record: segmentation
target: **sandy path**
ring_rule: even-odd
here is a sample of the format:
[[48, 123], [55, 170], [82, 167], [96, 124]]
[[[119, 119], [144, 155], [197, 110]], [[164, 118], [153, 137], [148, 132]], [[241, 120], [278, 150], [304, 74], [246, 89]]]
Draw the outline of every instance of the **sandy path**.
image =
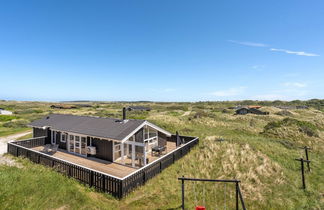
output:
[[190, 115], [191, 111], [187, 111], [181, 116], [186, 116]]
[[15, 140], [21, 137], [31, 133], [31, 131], [27, 131], [25, 132], [19, 133], [3, 137], [0, 137], [0, 159], [2, 155], [7, 152], [7, 142], [12, 141], [10, 140]]

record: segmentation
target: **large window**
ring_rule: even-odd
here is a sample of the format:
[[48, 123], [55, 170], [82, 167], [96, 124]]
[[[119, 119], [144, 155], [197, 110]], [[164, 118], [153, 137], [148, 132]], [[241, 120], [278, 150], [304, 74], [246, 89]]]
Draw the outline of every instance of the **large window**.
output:
[[75, 136], [71, 135], [68, 137], [70, 138], [69, 143], [69, 150], [70, 152], [74, 152], [74, 137]]
[[147, 127], [144, 128], [144, 139], [147, 139], [157, 136], [157, 131], [154, 129], [147, 126]]
[[121, 157], [121, 143], [116, 143], [115, 141], [114, 146], [114, 158], [115, 160]]
[[62, 133], [61, 138], [61, 142], [66, 143], [67, 134], [66, 133]]

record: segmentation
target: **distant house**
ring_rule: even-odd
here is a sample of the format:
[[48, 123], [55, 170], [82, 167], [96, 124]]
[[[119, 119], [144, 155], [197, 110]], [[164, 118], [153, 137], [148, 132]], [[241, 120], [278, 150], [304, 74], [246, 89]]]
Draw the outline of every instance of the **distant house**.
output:
[[127, 110], [130, 111], [151, 111], [151, 108], [150, 107], [138, 106], [131, 106], [127, 107]]
[[5, 110], [2, 108], [0, 108], [0, 115], [12, 115], [13, 113], [11, 111]]
[[248, 108], [251, 108], [258, 109], [262, 108], [262, 106], [254, 105], [249, 105]]
[[77, 107], [80, 107], [89, 108], [93, 106], [90, 104], [76, 104]]
[[247, 108], [242, 108], [238, 109], [235, 111], [237, 115], [244, 115], [249, 113], [249, 109]]
[[263, 115], [267, 115], [270, 113], [268, 112], [264, 112], [255, 108], [242, 108], [237, 110], [236, 109], [236, 114], [239, 115], [243, 115], [251, 113], [252, 114]]
[[228, 109], [235, 109], [235, 110], [243, 108], [243, 106], [239, 105], [235, 106], [228, 107]]
[[62, 104], [58, 104], [54, 105], [51, 105], [50, 108], [55, 109], [73, 109], [78, 108], [74, 105]]
[[305, 105], [300, 105], [295, 107], [297, 108], [295, 109], [308, 109], [309, 107]]

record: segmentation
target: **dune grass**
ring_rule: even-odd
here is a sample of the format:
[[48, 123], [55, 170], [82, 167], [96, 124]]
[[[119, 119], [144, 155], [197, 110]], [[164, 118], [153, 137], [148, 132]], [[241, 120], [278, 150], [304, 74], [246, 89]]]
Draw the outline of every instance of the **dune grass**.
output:
[[[128, 115], [137, 118], [145, 118], [172, 132], [179, 131], [182, 135], [200, 136], [200, 143], [190, 153], [120, 201], [106, 194], [100, 193], [49, 169], [20, 158], [15, 158], [21, 166], [19, 167], [0, 166], [0, 202], [5, 209], [154, 209], [179, 209], [181, 201], [180, 192], [180, 183], [177, 178], [183, 175], [188, 177], [236, 179], [241, 180], [242, 193], [248, 209], [324, 209], [324, 144], [323, 139], [324, 113], [314, 109], [293, 111], [291, 118], [316, 126], [318, 137], [304, 135], [292, 125], [283, 123], [275, 126], [276, 132], [271, 136], [263, 134], [264, 129], [269, 123], [284, 120], [286, 116], [276, 115], [277, 108], [265, 107], [269, 110], [273, 110], [269, 116], [258, 116], [252, 115], [236, 116], [231, 113], [221, 112], [228, 105], [220, 103], [199, 103], [193, 104], [161, 103], [143, 104], [152, 107], [152, 111], [145, 113], [132, 113]], [[192, 209], [196, 204], [206, 205], [207, 209], [222, 208], [233, 209], [235, 205], [234, 198], [234, 186], [221, 184], [200, 184], [186, 183], [186, 201], [188, 209]], [[303, 156], [303, 151], [298, 148], [303, 145], [310, 145], [314, 148], [310, 153], [312, 172], [306, 174], [307, 191], [301, 190], [300, 164], [293, 159]], [[120, 108], [128, 104], [104, 103], [91, 108], [69, 111], [76, 114], [100, 112], [102, 114], [108, 112], [118, 117], [121, 113]], [[225, 138], [225, 142], [214, 141], [220, 137]], [[44, 114], [49, 111], [44, 108]], [[189, 110], [188, 114], [182, 115]]]

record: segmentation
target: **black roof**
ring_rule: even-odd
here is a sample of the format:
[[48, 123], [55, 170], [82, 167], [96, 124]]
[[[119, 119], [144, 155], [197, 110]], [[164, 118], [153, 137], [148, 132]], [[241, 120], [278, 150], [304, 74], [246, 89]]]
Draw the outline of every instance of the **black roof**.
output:
[[55, 130], [70, 132], [92, 136], [105, 138], [117, 140], [122, 140], [142, 124], [146, 121], [144, 120], [140, 120], [130, 119], [123, 121], [119, 119], [107, 118], [98, 117], [82, 116], [73, 115], [57, 114], [50, 114], [42, 119], [31, 122], [29, 125], [33, 127], [43, 127], [45, 126], [50, 127]]

